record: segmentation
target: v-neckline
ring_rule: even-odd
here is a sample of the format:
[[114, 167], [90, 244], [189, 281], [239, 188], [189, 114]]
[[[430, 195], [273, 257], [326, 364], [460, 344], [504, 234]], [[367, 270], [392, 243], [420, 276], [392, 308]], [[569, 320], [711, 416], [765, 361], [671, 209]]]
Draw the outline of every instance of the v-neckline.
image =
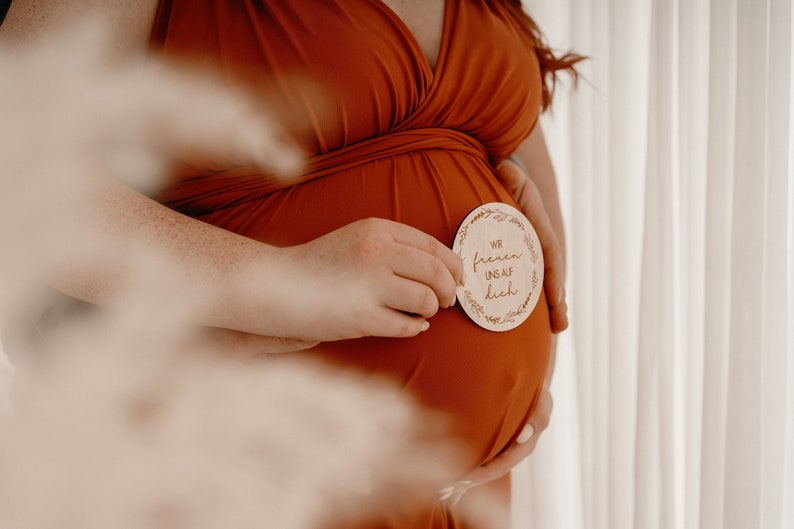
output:
[[451, 15], [451, 4], [452, 0], [443, 0], [444, 6], [440, 39], [436, 57], [435, 65], [431, 65], [430, 60], [415, 35], [411, 29], [392, 7], [387, 4], [382, 0], [373, 0], [395, 23], [411, 41], [413, 46], [418, 50], [418, 55], [422, 64], [428, 71], [431, 79], [435, 79], [440, 71], [444, 61], [447, 51], [449, 35], [449, 18]]

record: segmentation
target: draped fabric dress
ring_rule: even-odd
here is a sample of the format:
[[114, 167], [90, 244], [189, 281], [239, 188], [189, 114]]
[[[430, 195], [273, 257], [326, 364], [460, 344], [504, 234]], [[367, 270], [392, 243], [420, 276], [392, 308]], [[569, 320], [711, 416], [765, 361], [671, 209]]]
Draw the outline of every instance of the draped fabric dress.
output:
[[[495, 201], [516, 204], [494, 173], [493, 163], [513, 152], [531, 131], [540, 110], [541, 84], [537, 57], [513, 11], [499, 2], [483, 0], [447, 0], [438, 61], [433, 69], [416, 40], [401, 19], [380, 0], [206, 0], [162, 0], [151, 36], [151, 54], [184, 59], [219, 71], [230, 83], [244, 84], [272, 108], [284, 110], [297, 140], [310, 157], [304, 175], [285, 182], [252, 167], [192, 165], [159, 197], [168, 207], [245, 236], [279, 246], [302, 244], [361, 218], [380, 217], [411, 225], [450, 245], [461, 221], [477, 205]], [[538, 399], [547, 365], [551, 333], [547, 306], [543, 296], [530, 316], [521, 326], [506, 332], [491, 332], [474, 324], [457, 305], [432, 317], [430, 329], [411, 339], [366, 338], [321, 344], [305, 354], [395, 380], [426, 407], [448, 413], [454, 434], [471, 449], [463, 472], [490, 460], [514, 442]], [[429, 505], [427, 515], [411, 521], [410, 527], [455, 527], [455, 521], [441, 504]], [[401, 527], [385, 520], [375, 527]]]

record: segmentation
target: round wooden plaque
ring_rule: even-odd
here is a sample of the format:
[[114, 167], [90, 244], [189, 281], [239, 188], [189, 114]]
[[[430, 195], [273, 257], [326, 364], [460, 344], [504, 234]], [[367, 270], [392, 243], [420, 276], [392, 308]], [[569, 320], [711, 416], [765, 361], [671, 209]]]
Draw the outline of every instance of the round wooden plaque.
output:
[[464, 268], [463, 285], [457, 288], [458, 302], [469, 317], [479, 326], [492, 331], [506, 331], [516, 327], [525, 321], [539, 300], [544, 276], [544, 264], [539, 238], [528, 220], [519, 210], [507, 204], [495, 202], [481, 205], [469, 213], [459, 227], [452, 248], [463, 259]]

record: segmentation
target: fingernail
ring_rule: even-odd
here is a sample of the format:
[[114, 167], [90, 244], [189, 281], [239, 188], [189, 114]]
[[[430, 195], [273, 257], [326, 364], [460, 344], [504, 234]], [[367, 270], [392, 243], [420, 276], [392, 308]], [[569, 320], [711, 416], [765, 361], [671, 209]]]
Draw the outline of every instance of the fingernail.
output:
[[454, 294], [450, 302], [447, 306], [447, 308], [449, 308], [455, 305], [457, 299], [455, 295]]
[[426, 331], [429, 329], [430, 325], [429, 321], [424, 321], [420, 330], [422, 332]]
[[517, 444], [522, 444], [526, 442], [531, 439], [534, 434], [534, 428], [531, 424], [527, 424], [519, 435], [517, 439]]

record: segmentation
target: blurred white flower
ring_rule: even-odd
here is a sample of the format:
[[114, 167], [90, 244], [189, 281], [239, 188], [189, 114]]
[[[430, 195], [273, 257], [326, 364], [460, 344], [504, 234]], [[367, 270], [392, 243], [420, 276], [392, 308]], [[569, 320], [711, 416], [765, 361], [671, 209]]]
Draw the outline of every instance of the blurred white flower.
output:
[[[159, 529], [306, 528], [328, 523], [328, 516], [367, 516], [386, 502], [407, 504], [447, 483], [456, 448], [441, 443], [437, 418], [422, 412], [386, 380], [375, 381], [282, 356], [243, 360], [232, 358], [195, 339], [195, 330], [185, 323], [190, 315], [190, 301], [161, 294], [178, 290], [179, 279], [161, 256], [130, 246], [131, 241], [107, 240], [80, 213], [81, 203], [98, 183], [111, 177], [143, 190], [155, 189], [172, 156], [191, 151], [259, 163], [279, 172], [295, 171], [301, 161], [249, 101], [210, 80], [153, 62], [129, 60], [112, 66], [103, 55], [103, 33], [90, 24], [71, 34], [54, 37], [48, 43], [12, 54], [0, 50], [0, 287], [7, 312], [40, 301], [28, 285], [40, 272], [77, 254], [115, 247], [134, 256], [126, 295], [112, 310], [93, 313], [53, 329], [37, 343], [37, 352], [16, 370], [14, 384], [15, 417], [0, 419], [0, 527], [16, 529]], [[0, 393], [6, 379], [0, 370]]]

